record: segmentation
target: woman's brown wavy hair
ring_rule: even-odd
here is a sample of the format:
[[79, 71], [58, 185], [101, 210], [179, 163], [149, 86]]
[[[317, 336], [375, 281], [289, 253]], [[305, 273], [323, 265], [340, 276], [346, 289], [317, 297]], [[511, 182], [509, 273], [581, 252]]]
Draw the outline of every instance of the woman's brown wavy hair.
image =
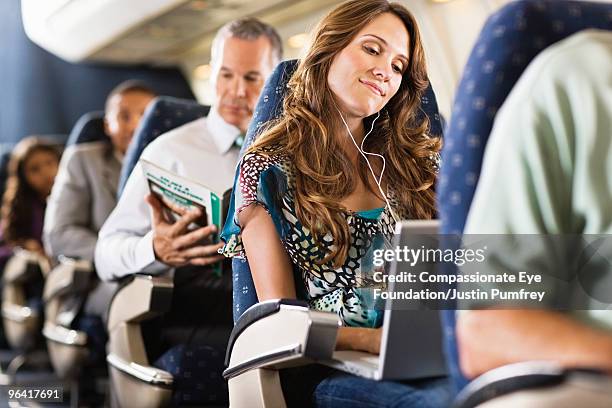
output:
[[29, 136], [20, 141], [13, 150], [8, 164], [6, 188], [2, 199], [1, 218], [2, 222], [0, 224], [3, 229], [3, 240], [12, 245], [20, 245], [24, 240], [35, 237], [26, 236], [31, 229], [32, 217], [32, 203], [41, 200], [38, 194], [28, 183], [25, 176], [25, 162], [36, 152], [43, 151], [53, 153], [59, 159], [60, 155], [58, 149], [43, 138], [35, 136]]
[[[320, 263], [332, 260], [335, 267], [341, 266], [346, 259], [350, 244], [350, 233], [340, 201], [356, 188], [355, 173], [374, 194], [380, 194], [370, 185], [366, 161], [361, 157], [356, 169], [344, 153], [338, 140], [332, 133], [341, 124], [332, 92], [327, 81], [328, 73], [335, 56], [351, 42], [357, 33], [376, 17], [384, 13], [391, 13], [402, 20], [409, 34], [409, 62], [398, 91], [383, 109], [374, 129], [364, 146], [364, 150], [384, 155], [387, 165], [382, 184], [392, 187], [393, 196], [402, 208], [407, 208], [410, 218], [431, 219], [435, 212], [435, 197], [433, 189], [435, 174], [430, 162], [440, 149], [440, 138], [427, 136], [429, 125], [427, 117], [419, 114], [421, 98], [429, 84], [426, 69], [425, 57], [417, 24], [411, 13], [402, 5], [384, 0], [353, 0], [344, 3], [329, 13], [319, 24], [313, 33], [311, 46], [290, 79], [282, 116], [268, 127], [249, 150], [266, 154], [287, 155], [296, 168], [296, 213], [302, 225], [310, 230], [316, 243], [328, 232], [334, 237], [335, 248]], [[372, 118], [366, 118], [368, 124]]]

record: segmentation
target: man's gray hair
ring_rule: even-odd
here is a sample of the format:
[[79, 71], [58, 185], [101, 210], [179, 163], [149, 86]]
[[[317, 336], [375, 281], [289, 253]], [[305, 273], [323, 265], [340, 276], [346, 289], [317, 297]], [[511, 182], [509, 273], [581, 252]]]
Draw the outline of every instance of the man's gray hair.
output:
[[213, 40], [211, 50], [211, 63], [214, 65], [220, 54], [220, 48], [226, 38], [230, 37], [234, 37], [245, 40], [255, 40], [264, 35], [270, 41], [274, 66], [282, 59], [283, 50], [282, 41], [277, 31], [271, 26], [253, 17], [246, 17], [228, 22], [218, 30]]

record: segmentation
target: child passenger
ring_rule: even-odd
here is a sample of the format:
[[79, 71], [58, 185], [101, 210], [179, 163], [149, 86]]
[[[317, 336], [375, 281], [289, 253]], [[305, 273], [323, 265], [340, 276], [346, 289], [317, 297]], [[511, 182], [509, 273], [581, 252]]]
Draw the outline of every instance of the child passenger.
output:
[[8, 176], [5, 190], [2, 201], [0, 228], [0, 271], [12, 254], [15, 247], [20, 247], [44, 255], [42, 240], [43, 221], [47, 198], [51, 191], [58, 168], [60, 154], [57, 148], [40, 137], [32, 136], [23, 139], [14, 147], [8, 166]]
[[[248, 257], [259, 301], [282, 298], [295, 298], [304, 291], [311, 308], [337, 313], [342, 321], [337, 343], [337, 348], [379, 352], [382, 312], [374, 309], [366, 297], [367, 280], [362, 272], [369, 269], [363, 257], [376, 245], [393, 234], [395, 223], [401, 219], [431, 219], [435, 214], [434, 185], [440, 141], [427, 134], [428, 121], [418, 114], [422, 96], [428, 85], [424, 53], [415, 18], [402, 5], [384, 0], [353, 0], [342, 4], [325, 17], [315, 30], [312, 44], [290, 80], [282, 117], [270, 125], [249, 149], [239, 165], [234, 188], [234, 204], [222, 235], [226, 243], [222, 251], [227, 257]], [[336, 372], [315, 380], [312, 404], [323, 406], [351, 402], [350, 406], [386, 406], [385, 400], [394, 406], [448, 406], [448, 394], [445, 379], [409, 384], [372, 381]]]

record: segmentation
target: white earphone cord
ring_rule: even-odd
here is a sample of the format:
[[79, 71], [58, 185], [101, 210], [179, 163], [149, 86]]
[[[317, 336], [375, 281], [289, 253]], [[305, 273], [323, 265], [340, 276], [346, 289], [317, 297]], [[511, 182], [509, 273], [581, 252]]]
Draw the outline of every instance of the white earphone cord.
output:
[[[377, 153], [367, 152], [362, 149], [366, 139], [373, 130], [375, 122], [380, 116], [380, 112], [378, 112], [376, 118], [372, 122], [370, 130], [366, 134], [363, 139], [360, 147], [356, 142], [348, 125], [339, 109], [337, 109], [340, 116], [350, 136], [353, 143], [359, 152], [365, 160], [378, 188], [388, 207], [391, 215], [396, 223], [400, 222], [399, 221], [388, 199], [381, 186], [382, 178], [385, 170], [386, 164], [385, 157]], [[382, 169], [379, 177], [377, 178], [371, 165], [366, 155], [370, 155], [379, 157], [382, 159], [383, 163]]]

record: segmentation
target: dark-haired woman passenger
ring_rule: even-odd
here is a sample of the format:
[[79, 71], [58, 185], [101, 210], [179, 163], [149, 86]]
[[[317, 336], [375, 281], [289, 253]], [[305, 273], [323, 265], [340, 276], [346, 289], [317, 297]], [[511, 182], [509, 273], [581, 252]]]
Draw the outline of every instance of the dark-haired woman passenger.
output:
[[60, 154], [56, 147], [38, 137], [32, 136], [22, 139], [13, 149], [8, 166], [8, 175], [5, 192], [2, 201], [0, 229], [0, 270], [12, 254], [15, 247], [20, 247], [44, 255], [41, 237], [42, 237], [43, 221], [47, 198], [51, 191], [58, 168]]
[[[429, 124], [417, 115], [422, 96], [428, 85], [424, 55], [416, 20], [403, 6], [383, 0], [352, 0], [341, 5], [325, 17], [315, 30], [312, 44], [290, 80], [288, 93], [284, 101], [284, 114], [265, 131], [247, 152], [240, 164], [234, 190], [234, 218], [228, 218], [222, 236], [226, 243], [223, 251], [226, 256], [247, 256], [251, 269], [258, 299], [296, 298], [303, 291], [312, 309], [337, 313], [343, 323], [338, 336], [337, 347], [379, 353], [382, 313], [367, 295], [372, 269], [370, 253], [392, 235], [398, 219], [429, 219], [435, 215], [434, 185], [440, 141], [425, 134]], [[406, 384], [374, 381], [336, 372], [313, 380], [314, 395], [308, 406], [377, 406], [446, 407], [450, 396], [445, 379]], [[301, 391], [286, 391], [284, 395], [310, 392], [305, 384]], [[294, 267], [299, 273], [298, 282], [294, 278]]]

